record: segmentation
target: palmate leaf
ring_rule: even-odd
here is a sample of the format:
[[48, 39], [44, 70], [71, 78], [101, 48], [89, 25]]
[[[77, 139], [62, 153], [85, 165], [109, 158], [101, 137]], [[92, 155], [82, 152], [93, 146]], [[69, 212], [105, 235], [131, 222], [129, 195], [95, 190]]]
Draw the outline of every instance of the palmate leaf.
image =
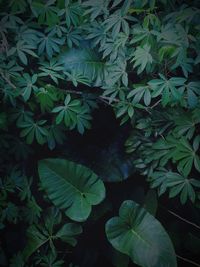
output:
[[194, 143], [195, 141], [194, 139], [193, 144], [193, 148], [190, 144], [186, 138], [182, 137], [176, 147], [176, 148], [173, 152], [172, 156], [175, 161], [178, 161], [177, 167], [179, 171], [180, 172], [181, 172], [186, 176], [188, 176], [194, 164], [195, 169], [200, 172], [200, 159], [198, 155], [197, 156], [197, 151], [199, 147], [199, 144], [196, 148]]
[[33, 51], [36, 47], [33, 45], [28, 44], [24, 41], [21, 41], [21, 40], [17, 42], [16, 47], [12, 47], [8, 52], [8, 56], [10, 56], [16, 53], [20, 60], [24, 65], [27, 65], [28, 63], [27, 54], [37, 58], [38, 57], [36, 53]]
[[83, 221], [87, 219], [91, 211], [92, 205], [97, 205], [104, 199], [105, 195], [105, 188], [103, 182], [89, 169], [81, 165], [62, 159], [46, 159], [39, 162], [38, 169], [42, 187], [46, 191], [48, 196], [55, 206], [56, 206], [63, 210], [67, 216], [76, 221]]
[[149, 106], [151, 102], [151, 94], [149, 86], [147, 86], [135, 84], [133, 87], [134, 87], [134, 89], [130, 91], [130, 92], [127, 97], [132, 99], [133, 104], [134, 103], [139, 103], [142, 99], [147, 107], [148, 106]]
[[176, 48], [176, 49], [173, 54], [172, 57], [176, 57], [177, 56], [175, 64], [172, 67], [171, 65], [171, 70], [173, 70], [179, 67], [181, 67], [182, 70], [185, 77], [188, 78], [188, 73], [192, 73], [193, 71], [192, 65], [194, 62], [195, 61], [191, 58], [188, 58], [187, 56], [187, 52], [185, 48], [181, 47], [180, 48]]
[[143, 72], [145, 68], [147, 71], [153, 62], [153, 58], [150, 52], [151, 48], [151, 46], [147, 44], [146, 44], [142, 47], [137, 47], [135, 51], [133, 53], [133, 57], [131, 61], [132, 62], [134, 62], [133, 68], [137, 68], [137, 74], [139, 74]]
[[123, 202], [120, 208], [119, 213], [119, 217], [114, 217], [109, 220], [106, 224], [106, 234], [109, 241], [114, 248], [125, 254], [129, 256], [133, 262], [143, 267], [161, 267], [159, 266], [168, 267], [176, 267], [177, 265], [176, 258], [173, 246], [169, 237], [162, 225], [148, 212], [133, 201], [128, 200]]
[[103, 24], [97, 21], [95, 19], [92, 24], [93, 25], [88, 25], [87, 29], [88, 33], [86, 38], [92, 41], [91, 42], [92, 47], [96, 47], [99, 43], [100, 46], [104, 46], [107, 40], [107, 35], [105, 27], [105, 25], [101, 25]]
[[198, 154], [197, 153], [199, 146], [198, 136], [196, 137], [198, 138], [193, 140], [193, 146], [191, 146], [191, 145], [187, 139], [183, 136], [181, 138], [178, 136], [174, 136], [170, 134], [166, 136], [166, 139], [160, 139], [152, 145], [152, 149], [146, 151], [146, 162], [150, 162], [154, 160], [156, 160], [159, 162], [159, 166], [165, 166], [169, 160], [172, 160], [172, 162], [177, 164], [178, 171], [184, 175], [186, 177], [189, 175], [192, 169], [193, 165], [198, 172], [200, 172], [200, 159]]
[[60, 48], [64, 43], [64, 38], [58, 38], [56, 37], [54, 32], [51, 32], [47, 34], [40, 33], [40, 37], [38, 40], [38, 55], [42, 55], [45, 52], [48, 58], [52, 58], [53, 54], [58, 53], [60, 52]]
[[101, 60], [98, 56], [98, 54], [94, 52], [91, 48], [82, 46], [84, 47], [77, 49], [75, 48], [69, 49], [60, 56], [59, 62], [64, 65], [65, 70], [68, 72], [76, 72], [84, 77], [88, 80], [91, 81], [91, 85], [97, 86], [101, 86], [105, 78], [105, 70], [106, 72], [105, 62]]
[[120, 9], [106, 19], [103, 24], [105, 24], [106, 28], [105, 27], [106, 31], [112, 30], [111, 34], [114, 39], [117, 37], [121, 30], [123, 32], [128, 36], [129, 36], [130, 28], [129, 30], [129, 25], [127, 21], [128, 19], [132, 19], [132, 17], [127, 15], [123, 14], [122, 9]]
[[151, 185], [151, 188], [158, 188], [159, 195], [162, 195], [168, 188], [169, 192], [169, 197], [172, 198], [177, 196], [178, 195], [180, 196], [180, 200], [182, 204], [186, 203], [188, 199], [193, 202], [195, 202], [196, 196], [196, 194], [195, 189], [200, 187], [200, 183], [197, 179], [193, 178], [188, 178], [181, 174], [176, 172], [168, 171], [167, 169], [161, 168], [151, 174], [151, 175], [148, 179]]
[[50, 77], [57, 85], [58, 83], [58, 79], [63, 79], [63, 75], [60, 74], [64, 71], [64, 69], [61, 63], [57, 62], [56, 58], [52, 58], [49, 62], [44, 61], [40, 63], [41, 67], [40, 65], [39, 69], [41, 72], [37, 75], [40, 77]]
[[13, 14], [18, 13], [22, 13], [26, 10], [27, 6], [27, 2], [24, 0], [11, 0], [9, 4], [9, 6], [10, 6], [13, 13]]
[[1, 64], [1, 68], [6, 72], [4, 73], [6, 77], [11, 78], [19, 77], [20, 76], [20, 72], [24, 69], [20, 66], [19, 66], [15, 60], [12, 60], [7, 63], [8, 64], [3, 63]]
[[48, 134], [48, 132], [44, 125], [46, 122], [46, 120], [33, 121], [32, 119], [27, 119], [29, 120], [19, 122], [18, 125], [18, 127], [23, 128], [19, 135], [22, 137], [26, 137], [26, 142], [29, 144], [33, 143], [33, 142], [35, 138], [37, 142], [42, 145], [43, 144], [46, 142], [46, 137]]
[[152, 46], [156, 43], [155, 42], [154, 32], [147, 27], [143, 27], [139, 24], [134, 25], [132, 32], [133, 36], [133, 37], [130, 42], [130, 44], [140, 43], [138, 44], [143, 45], [147, 44]]
[[44, 2], [47, 2], [45, 3], [40, 3], [35, 1], [31, 4], [31, 8], [33, 12], [33, 13], [38, 19], [38, 23], [41, 24], [46, 24], [49, 26], [55, 25], [55, 24], [59, 22], [59, 19], [57, 13], [57, 8], [52, 4], [55, 4], [56, 0], [49, 0]]
[[44, 113], [45, 111], [49, 111], [53, 108], [54, 104], [55, 101], [58, 100], [57, 95], [55, 88], [50, 85], [46, 85], [45, 87], [42, 87], [37, 90], [37, 94], [36, 95], [37, 99], [40, 104], [41, 112]]
[[128, 75], [126, 71], [126, 67], [127, 67], [126, 61], [123, 60], [119, 58], [114, 64], [112, 63], [107, 64], [106, 71], [107, 71], [107, 75], [105, 77], [105, 82], [106, 86], [111, 87], [115, 85], [119, 82], [121, 82], [124, 86], [128, 86]]
[[195, 132], [195, 130], [197, 126], [198, 123], [199, 125], [199, 120], [193, 116], [193, 113], [188, 111], [187, 112], [183, 112], [181, 109], [182, 113], [181, 117], [180, 115], [178, 115], [174, 116], [173, 120], [174, 120], [175, 127], [174, 132], [178, 134], [180, 136], [184, 136], [188, 139], [191, 139], [193, 136]]
[[71, 48], [74, 46], [79, 46], [81, 39], [82, 41], [81, 30], [79, 29], [74, 29], [70, 28], [70, 29], [66, 31], [66, 39], [68, 47]]
[[148, 85], [152, 88], [153, 92], [152, 93], [152, 97], [156, 97], [161, 96], [161, 98], [163, 106], [165, 106], [169, 103], [175, 101], [173, 102], [177, 102], [181, 100], [182, 95], [180, 91], [177, 89], [180, 88], [185, 83], [186, 79], [181, 77], [173, 77], [169, 79], [167, 79], [164, 75], [160, 74], [159, 73], [160, 79], [154, 79], [148, 82]]
[[52, 150], [56, 147], [56, 144], [63, 144], [64, 140], [66, 139], [66, 135], [64, 131], [64, 127], [59, 126], [61, 125], [56, 125], [52, 124], [48, 129], [47, 141], [49, 149]]
[[187, 101], [189, 108], [195, 108], [198, 104], [198, 100], [200, 96], [200, 82], [198, 81], [192, 81], [188, 83], [183, 85], [181, 89], [183, 89], [183, 90], [185, 93], [187, 97]]
[[31, 76], [27, 73], [24, 73], [23, 75], [18, 78], [18, 85], [22, 91], [21, 94], [26, 102], [30, 97], [32, 92], [33, 91], [37, 90], [37, 86], [35, 84], [37, 80], [37, 74], [35, 74]]
[[98, 16], [103, 14], [107, 14], [108, 12], [108, 7], [109, 1], [105, 0], [88, 0], [83, 2], [83, 7], [87, 8], [84, 14], [90, 14], [91, 18], [91, 22], [92, 21]]
[[23, 251], [23, 256], [24, 260], [27, 260], [36, 250], [40, 249], [41, 246], [48, 243], [53, 251], [55, 251], [54, 245], [54, 241], [58, 239], [67, 243], [71, 245], [71, 246], [75, 246], [77, 242], [75, 238], [78, 234], [82, 233], [82, 228], [80, 225], [73, 223], [66, 223], [63, 225], [58, 229], [58, 226], [61, 222], [62, 217], [61, 215], [56, 208], [50, 208], [47, 212], [46, 216], [44, 216], [44, 223], [42, 224], [34, 224], [30, 226], [27, 230], [27, 240], [28, 238], [27, 244], [24, 250]]
[[83, 14], [83, 9], [79, 2], [75, 2], [75, 3], [70, 0], [65, 0], [65, 3], [64, 8], [60, 9], [58, 13], [58, 16], [60, 16], [62, 20], [63, 16], [64, 18], [68, 28], [73, 25], [76, 26], [80, 23], [81, 14]]
[[37, 259], [36, 264], [40, 264], [40, 266], [47, 267], [51, 266], [52, 267], [63, 267], [64, 262], [63, 260], [59, 260], [58, 258], [57, 251], [53, 251], [55, 252], [51, 252], [46, 255], [38, 255], [38, 261]]
[[83, 134], [85, 130], [85, 128], [88, 129], [90, 128], [90, 121], [92, 118], [90, 114], [89, 115], [89, 110], [87, 106], [81, 104], [80, 100], [76, 99], [72, 100], [70, 94], [68, 94], [65, 99], [64, 104], [63, 106], [59, 106], [54, 108], [52, 111], [54, 113], [59, 113], [56, 117], [56, 124], [60, 124], [63, 120], [66, 126], [70, 129], [74, 129], [76, 126], [79, 133]]

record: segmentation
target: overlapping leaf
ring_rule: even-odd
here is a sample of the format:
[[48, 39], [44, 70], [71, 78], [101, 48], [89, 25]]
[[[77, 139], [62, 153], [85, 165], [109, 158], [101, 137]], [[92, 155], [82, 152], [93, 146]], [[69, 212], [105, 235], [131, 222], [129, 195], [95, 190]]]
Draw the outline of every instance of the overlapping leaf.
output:
[[105, 195], [105, 188], [102, 181], [89, 169], [81, 165], [62, 159], [46, 159], [39, 162], [38, 170], [42, 186], [42, 188], [46, 191], [48, 196], [55, 206], [59, 207], [60, 209], [64, 211], [67, 216], [76, 221], [83, 221], [87, 219], [91, 211], [92, 205], [97, 205], [104, 199]]

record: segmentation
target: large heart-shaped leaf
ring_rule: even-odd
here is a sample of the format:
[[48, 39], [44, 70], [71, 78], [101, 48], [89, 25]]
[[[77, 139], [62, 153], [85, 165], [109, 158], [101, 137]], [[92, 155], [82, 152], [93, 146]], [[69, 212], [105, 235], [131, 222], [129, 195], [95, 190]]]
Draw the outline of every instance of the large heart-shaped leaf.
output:
[[114, 248], [127, 255], [131, 258], [133, 262], [143, 267], [175, 267], [177, 266], [175, 253], [170, 239], [168, 235], [161, 224], [151, 215], [148, 212], [133, 201], [128, 200], [123, 202], [120, 208], [119, 213], [119, 217], [114, 217], [109, 220], [106, 224], [106, 234], [109, 241], [113, 246]]
[[105, 64], [98, 56], [98, 54], [93, 51], [90, 47], [84, 46], [80, 49], [76, 48], [72, 48], [67, 50], [61, 54], [59, 61], [60, 62], [65, 65], [64, 66], [65, 70], [69, 72], [74, 72], [78, 75], [81, 75], [89, 81], [91, 82], [91, 85], [97, 86], [101, 86], [105, 78], [106, 65]]
[[42, 186], [42, 188], [46, 191], [49, 198], [53, 203], [56, 206], [64, 210], [65, 214], [73, 220], [78, 221], [82, 221], [86, 220], [89, 215], [91, 211], [91, 206], [99, 204], [103, 200], [105, 196], [105, 188], [103, 183], [98, 177], [98, 176], [89, 169], [81, 165], [62, 159], [44, 159], [39, 162], [39, 174]]

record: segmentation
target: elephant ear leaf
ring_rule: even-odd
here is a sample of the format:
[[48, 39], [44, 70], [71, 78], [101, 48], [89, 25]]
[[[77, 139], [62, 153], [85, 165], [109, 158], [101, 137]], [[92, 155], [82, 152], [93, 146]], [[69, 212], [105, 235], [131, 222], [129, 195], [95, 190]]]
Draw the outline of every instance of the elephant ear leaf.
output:
[[162, 225], [149, 213], [145, 209], [141, 207], [136, 203], [128, 200], [123, 202], [120, 208], [119, 213], [119, 217], [114, 217], [109, 220], [106, 224], [106, 234], [109, 241], [115, 249], [127, 255], [131, 258], [133, 262], [143, 267], [177, 267], [176, 257], [172, 243], [168, 235]]
[[91, 211], [92, 205], [97, 205], [104, 199], [105, 195], [105, 188], [103, 183], [96, 174], [86, 167], [64, 159], [45, 159], [40, 161], [39, 162], [38, 169], [42, 187], [46, 192], [49, 198], [53, 203], [54, 205], [63, 210], [68, 217], [73, 220], [81, 222], [87, 219]]

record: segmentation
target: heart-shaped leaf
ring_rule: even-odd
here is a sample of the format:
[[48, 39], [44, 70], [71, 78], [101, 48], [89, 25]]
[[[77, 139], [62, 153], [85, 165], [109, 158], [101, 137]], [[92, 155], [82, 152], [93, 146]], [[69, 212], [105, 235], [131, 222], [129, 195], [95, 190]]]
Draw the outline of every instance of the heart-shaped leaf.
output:
[[110, 219], [106, 224], [106, 234], [109, 241], [115, 249], [127, 255], [131, 258], [133, 262], [143, 267], [175, 267], [177, 266], [175, 253], [170, 239], [168, 235], [161, 224], [150, 214], [136, 203], [133, 201], [128, 200], [123, 202], [120, 208], [119, 213], [119, 217], [115, 217]]
[[62, 159], [47, 159], [39, 161], [39, 174], [42, 186], [42, 188], [46, 191], [49, 198], [53, 203], [57, 207], [64, 210], [65, 214], [73, 220], [78, 221], [83, 221], [87, 219], [91, 211], [91, 206], [99, 204], [103, 200], [105, 196], [105, 188], [103, 183], [98, 177], [98, 176], [89, 169], [81, 165]]

